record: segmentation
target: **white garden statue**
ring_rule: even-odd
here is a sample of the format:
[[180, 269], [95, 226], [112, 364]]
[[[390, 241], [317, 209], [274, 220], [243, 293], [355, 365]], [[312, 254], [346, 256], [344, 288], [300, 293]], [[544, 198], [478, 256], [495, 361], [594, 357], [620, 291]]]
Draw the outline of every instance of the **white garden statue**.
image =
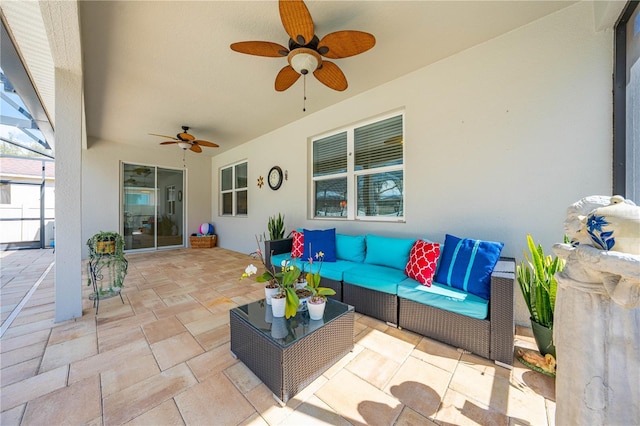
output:
[[640, 207], [619, 196], [590, 196], [577, 202], [568, 208], [565, 230], [573, 244], [557, 244], [553, 247], [555, 254], [566, 261], [565, 269], [556, 274], [558, 285], [554, 317], [554, 340], [557, 356], [556, 397], [556, 424], [595, 425], [624, 424], [637, 424], [640, 418]]

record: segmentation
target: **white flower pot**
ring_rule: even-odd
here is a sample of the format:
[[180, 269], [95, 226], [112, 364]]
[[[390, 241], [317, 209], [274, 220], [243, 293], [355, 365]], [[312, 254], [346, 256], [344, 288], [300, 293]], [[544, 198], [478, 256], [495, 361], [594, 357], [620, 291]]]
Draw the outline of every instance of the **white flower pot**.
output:
[[277, 287], [275, 288], [271, 288], [265, 287], [265, 295], [266, 303], [270, 305], [271, 303], [272, 296], [278, 293], [279, 289]]
[[285, 297], [280, 297], [282, 298], [272, 298], [271, 300], [271, 304], [273, 316], [275, 318], [285, 317], [286, 299]]
[[323, 319], [324, 312], [326, 304], [325, 300], [319, 303], [314, 301], [314, 303], [310, 299], [307, 303], [307, 307], [309, 314], [311, 320], [319, 320]]

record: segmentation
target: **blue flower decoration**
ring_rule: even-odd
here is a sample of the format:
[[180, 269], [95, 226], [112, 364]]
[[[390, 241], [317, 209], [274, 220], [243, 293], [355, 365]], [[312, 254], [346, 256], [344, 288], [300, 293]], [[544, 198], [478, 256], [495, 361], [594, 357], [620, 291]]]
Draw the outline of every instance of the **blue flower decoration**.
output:
[[592, 215], [588, 217], [587, 222], [587, 227], [590, 232], [597, 231], [602, 231], [602, 227], [608, 225], [609, 221], [608, 223], [603, 216], [600, 216]]
[[614, 231], [603, 231], [603, 227], [610, 224], [605, 220], [604, 216], [591, 215], [587, 218], [587, 222], [586, 224], [588, 233], [596, 246], [603, 250], [611, 250], [615, 244], [615, 239], [613, 236]]

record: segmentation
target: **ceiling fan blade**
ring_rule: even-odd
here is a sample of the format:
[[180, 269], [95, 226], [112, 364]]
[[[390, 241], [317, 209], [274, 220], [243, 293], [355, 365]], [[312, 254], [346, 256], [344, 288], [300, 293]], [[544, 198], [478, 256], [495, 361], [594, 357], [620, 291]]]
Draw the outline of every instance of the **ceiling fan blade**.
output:
[[219, 147], [219, 145], [212, 142], [201, 140], [194, 140], [193, 142], [201, 146], [210, 147]]
[[196, 144], [192, 144], [190, 148], [189, 149], [194, 152], [199, 153], [203, 152], [202, 151], [202, 149]]
[[194, 136], [185, 132], [181, 133], [179, 133], [178, 136], [182, 141], [192, 141], [196, 138]]
[[159, 144], [163, 145], [172, 144], [176, 144], [180, 142], [177, 141], [165, 141], [167, 142], [162, 142]]
[[322, 38], [318, 45], [318, 52], [325, 57], [335, 59], [343, 58], [353, 56], [364, 52], [370, 49], [374, 46], [376, 41], [374, 36], [366, 32], [346, 30], [331, 33]]
[[302, 46], [308, 44], [312, 39], [314, 35], [314, 26], [312, 18], [305, 3], [301, 0], [280, 0], [279, 5], [280, 17], [285, 30], [292, 40]]
[[276, 78], [275, 83], [275, 87], [276, 91], [283, 91], [287, 89], [293, 85], [297, 80], [300, 76], [289, 64], [280, 70]]
[[178, 140], [178, 139], [172, 136], [163, 135], [159, 134], [155, 134], [149, 133], [149, 135], [162, 137], [168, 139]]
[[289, 50], [285, 47], [277, 43], [261, 41], [247, 41], [230, 44], [230, 48], [236, 52], [259, 56], [270, 57], [278, 57], [287, 56]]
[[313, 73], [316, 78], [322, 83], [328, 87], [338, 91], [344, 91], [348, 86], [348, 84], [345, 76], [338, 66], [331, 62], [327, 61], [323, 61], [322, 66]]

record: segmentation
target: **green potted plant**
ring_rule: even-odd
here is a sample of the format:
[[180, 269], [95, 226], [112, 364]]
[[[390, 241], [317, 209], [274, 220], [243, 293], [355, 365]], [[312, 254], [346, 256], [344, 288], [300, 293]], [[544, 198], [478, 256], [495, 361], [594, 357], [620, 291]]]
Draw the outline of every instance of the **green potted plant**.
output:
[[284, 219], [284, 215], [279, 214], [278, 212], [278, 216], [270, 216], [268, 220], [268, 224], [269, 240], [279, 240], [284, 238], [285, 232]]
[[[124, 280], [127, 273], [128, 263], [124, 255], [124, 239], [121, 234], [114, 232], [106, 232], [102, 231], [92, 236], [87, 242], [89, 250], [88, 263], [89, 275], [87, 285], [94, 284], [94, 293], [89, 297], [93, 299], [105, 298], [119, 294], [124, 284]], [[107, 284], [106, 289], [103, 284]]]
[[[324, 256], [324, 253], [321, 251], [315, 254], [315, 258], [321, 262], [316, 273], [308, 272], [306, 276], [307, 284], [305, 288], [309, 290], [312, 294], [307, 303], [309, 314], [311, 320], [319, 320], [323, 318], [325, 306], [326, 306], [326, 297], [331, 296], [336, 294], [335, 290], [325, 287], [320, 287], [321, 278], [320, 273]], [[309, 258], [310, 270], [313, 264], [313, 259]]]
[[[300, 269], [289, 261], [285, 261], [278, 271], [274, 266], [271, 271], [267, 270], [262, 274], [256, 276], [256, 282], [262, 282], [269, 283], [277, 286], [277, 291], [271, 295], [271, 303], [274, 317], [286, 316], [288, 318], [295, 316], [297, 312], [300, 302], [299, 298], [296, 292], [296, 283], [301, 273]], [[248, 277], [256, 273], [257, 269], [254, 265], [248, 265], [240, 279]], [[284, 298], [284, 306], [281, 305]]]
[[[282, 262], [279, 269], [269, 263], [272, 267], [268, 267], [258, 241], [258, 249], [256, 254], [262, 262], [265, 270], [262, 274], [256, 276], [256, 282], [262, 282], [267, 283], [265, 293], [268, 304], [270, 296], [274, 318], [284, 315], [288, 318], [296, 315], [300, 302], [299, 298], [296, 292], [296, 284], [301, 273], [300, 268], [295, 265], [295, 261], [288, 260]], [[257, 273], [257, 267], [250, 263], [245, 270], [240, 279], [246, 278]], [[278, 289], [272, 295], [267, 289], [274, 286]], [[284, 310], [281, 315], [281, 299], [284, 299]]]
[[517, 268], [517, 279], [529, 311], [534, 336], [539, 350], [542, 355], [550, 354], [555, 358], [555, 346], [553, 342], [553, 331], [554, 311], [557, 287], [557, 282], [554, 275], [563, 269], [565, 260], [545, 254], [541, 245], [536, 246], [530, 234], [527, 234], [527, 242], [530, 256], [524, 251], [525, 258]]
[[285, 238], [285, 226], [284, 221], [285, 215], [278, 213], [278, 216], [269, 216], [267, 226], [269, 235], [263, 235], [264, 243], [264, 252], [267, 257], [266, 262], [267, 269], [271, 269], [270, 257], [272, 253], [285, 253], [291, 251], [292, 244], [292, 240], [288, 238]]

